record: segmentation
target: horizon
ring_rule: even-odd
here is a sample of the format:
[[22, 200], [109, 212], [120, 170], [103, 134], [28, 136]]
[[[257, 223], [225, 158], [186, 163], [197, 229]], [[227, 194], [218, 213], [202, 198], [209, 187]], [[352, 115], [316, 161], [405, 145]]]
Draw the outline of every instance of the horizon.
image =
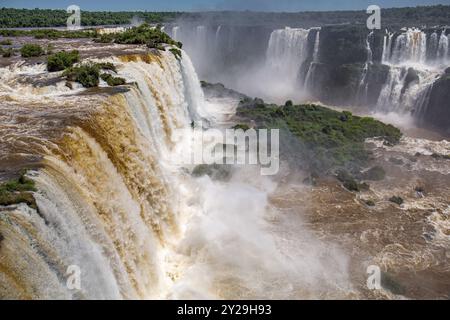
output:
[[[69, 1], [59, 1], [58, 4], [48, 0], [35, 1], [23, 0], [5, 0], [0, 2], [0, 7], [4, 8], [25, 9], [43, 9], [64, 10], [70, 5], [74, 4], [79, 6], [84, 11], [127, 12], [193, 12], [262, 12], [285, 13], [314, 12], [341, 11], [360, 11], [365, 9], [375, 1], [369, 1], [345, 0], [338, 3], [328, 0], [307, 0], [303, 1], [289, 0], [249, 0], [245, 1], [231, 0], [175, 0], [163, 2], [155, 0], [146, 1], [140, 0], [130, 0], [125, 4], [119, 1], [113, 1], [98, 3], [93, 3], [87, 0]], [[384, 0], [380, 0], [375, 3], [383, 9], [406, 8], [410, 8], [427, 6], [450, 5], [450, 0], [398, 0], [392, 1]]]

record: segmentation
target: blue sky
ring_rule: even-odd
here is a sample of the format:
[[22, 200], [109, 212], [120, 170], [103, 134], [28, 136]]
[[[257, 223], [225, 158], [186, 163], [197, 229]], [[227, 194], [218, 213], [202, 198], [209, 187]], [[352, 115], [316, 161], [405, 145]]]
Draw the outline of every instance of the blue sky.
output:
[[52, 8], [63, 9], [72, 3], [80, 6], [82, 10], [97, 10], [108, 11], [131, 10], [164, 11], [193, 11], [216, 10], [238, 10], [271, 11], [341, 10], [365, 9], [371, 4], [376, 4], [383, 8], [394, 7], [441, 4], [450, 4], [450, 0], [372, 0], [368, 1], [364, 0], [129, 0], [123, 1], [109, 0], [64, 0], [60, 1], [52, 0], [0, 0], [0, 7], [33, 8]]

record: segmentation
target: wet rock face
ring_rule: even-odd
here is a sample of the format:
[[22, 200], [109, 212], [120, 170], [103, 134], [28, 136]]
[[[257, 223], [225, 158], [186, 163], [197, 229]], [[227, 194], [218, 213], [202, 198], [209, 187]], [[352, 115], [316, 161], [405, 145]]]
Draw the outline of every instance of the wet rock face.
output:
[[365, 45], [365, 40], [367, 36], [367, 29], [365, 30], [359, 27], [350, 27], [346, 26], [342, 27], [325, 27], [321, 29], [320, 54], [320, 61], [326, 64], [335, 65], [333, 66], [355, 63], [364, 63], [367, 58], [367, 53]]
[[[313, 95], [328, 104], [337, 104], [344, 105], [349, 103], [349, 97], [356, 98], [361, 82], [364, 66], [364, 64], [355, 64], [357, 63], [337, 66], [326, 64], [317, 64], [315, 69], [314, 80]], [[389, 67], [378, 63], [370, 64], [365, 82], [367, 84], [367, 96], [362, 103], [369, 106], [375, 105], [388, 76]]]
[[423, 112], [422, 117], [419, 121], [424, 125], [429, 127], [434, 128], [446, 134], [450, 134], [450, 127], [449, 123], [450, 115], [450, 74], [447, 74], [435, 82], [429, 96], [429, 101], [426, 107], [425, 112]]

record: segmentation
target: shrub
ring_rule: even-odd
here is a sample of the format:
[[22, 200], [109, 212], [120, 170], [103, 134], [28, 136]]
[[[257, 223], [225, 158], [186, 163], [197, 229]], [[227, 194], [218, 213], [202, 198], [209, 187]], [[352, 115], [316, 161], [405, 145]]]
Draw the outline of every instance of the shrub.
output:
[[11, 48], [7, 48], [9, 49], [3, 50], [2, 55], [4, 58], [8, 58], [13, 56], [14, 54], [14, 50]]
[[26, 58], [31, 57], [35, 57], [40, 56], [44, 54], [44, 51], [40, 45], [34, 44], [25, 44], [20, 50], [22, 57]]
[[202, 164], [197, 166], [193, 169], [192, 174], [195, 177], [199, 177], [207, 175], [213, 180], [227, 180], [230, 178], [231, 174], [231, 167], [227, 165], [223, 165], [215, 164], [210, 165], [204, 164]]
[[72, 66], [79, 61], [79, 52], [76, 50], [74, 50], [70, 52], [63, 51], [50, 55], [47, 59], [47, 68], [49, 72], [61, 71]]
[[126, 81], [124, 78], [118, 77], [114, 77], [109, 74], [105, 73], [104, 73], [100, 76], [102, 80], [104, 80], [110, 86], [114, 86], [123, 85], [127, 82]]
[[99, 69], [108, 70], [115, 72], [117, 72], [116, 67], [113, 63], [109, 62], [102, 62], [95, 65], [97, 65]]
[[75, 81], [80, 83], [87, 88], [94, 87], [98, 86], [99, 82], [100, 68], [95, 64], [85, 64], [78, 67], [71, 67], [65, 70], [63, 74], [70, 81]]
[[250, 129], [250, 127], [246, 124], [238, 124], [234, 126], [233, 125], [232, 129], [237, 130], [242, 129], [240, 130], [246, 131]]
[[339, 170], [337, 173], [337, 178], [347, 190], [359, 192], [360, 190], [359, 184], [358, 183], [347, 171], [343, 170]]
[[180, 60], [182, 56], [182, 54], [181, 50], [180, 50], [176, 48], [172, 48], [168, 50], [173, 53], [173, 55], [177, 58], [175, 59]]
[[384, 179], [386, 175], [386, 173], [384, 169], [380, 166], [376, 166], [371, 168], [370, 169], [362, 174], [362, 178], [366, 180], [375, 181], [380, 181]]
[[37, 206], [34, 198], [31, 192], [36, 190], [34, 181], [28, 178], [22, 173], [18, 179], [13, 179], [0, 184], [0, 206], [7, 206], [21, 203], [25, 203], [31, 207], [37, 209]]
[[151, 48], [163, 49], [162, 44], [167, 44], [176, 46], [180, 48], [182, 47], [182, 44], [172, 39], [165, 33], [161, 29], [152, 27], [146, 23], [139, 26], [129, 29], [124, 32], [120, 33], [115, 33], [106, 35], [102, 35], [101, 37], [96, 39], [95, 41], [104, 43], [108, 43], [112, 42], [122, 44], [137, 44], [146, 45]]
[[0, 40], [0, 45], [12, 45], [12, 40], [10, 39], [5, 39], [1, 41]]
[[[116, 69], [115, 65], [111, 63], [107, 62], [108, 63], [88, 63], [75, 67], [71, 67], [66, 69], [63, 74], [69, 81], [73, 81], [81, 83], [85, 88], [95, 87], [99, 85], [100, 71], [103, 70], [110, 70], [115, 71]], [[113, 77], [109, 74], [103, 73], [102, 75], [102, 79], [112, 86], [125, 84], [126, 83], [125, 79], [117, 77]]]
[[402, 198], [398, 196], [394, 196], [390, 198], [389, 201], [399, 205], [402, 205], [404, 202], [403, 198]]

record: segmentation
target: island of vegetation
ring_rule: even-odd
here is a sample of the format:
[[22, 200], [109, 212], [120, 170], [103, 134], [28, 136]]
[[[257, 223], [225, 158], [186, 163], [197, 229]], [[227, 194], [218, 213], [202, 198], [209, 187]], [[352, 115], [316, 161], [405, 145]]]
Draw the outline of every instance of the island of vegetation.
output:
[[[317, 105], [312, 104], [296, 105], [289, 101], [285, 105], [281, 106], [266, 103], [260, 99], [252, 99], [246, 98], [241, 101], [237, 111], [237, 118], [240, 123], [234, 128], [247, 128], [251, 127], [273, 129], [280, 129], [280, 154], [289, 155], [293, 153], [282, 148], [291, 148], [295, 144], [299, 147], [295, 151], [296, 156], [301, 155], [300, 166], [309, 171], [314, 176], [329, 174], [335, 175], [349, 191], [359, 191], [369, 187], [356, 180], [383, 180], [385, 173], [381, 167], [374, 167], [364, 173], [360, 170], [369, 166], [371, 153], [366, 147], [365, 141], [369, 138], [377, 138], [383, 140], [385, 144], [392, 145], [397, 144], [402, 136], [401, 131], [393, 126], [385, 124], [370, 117], [358, 117], [347, 111], [341, 112]], [[282, 141], [286, 141], [288, 145], [284, 145]], [[293, 136], [296, 142], [292, 141]]]

